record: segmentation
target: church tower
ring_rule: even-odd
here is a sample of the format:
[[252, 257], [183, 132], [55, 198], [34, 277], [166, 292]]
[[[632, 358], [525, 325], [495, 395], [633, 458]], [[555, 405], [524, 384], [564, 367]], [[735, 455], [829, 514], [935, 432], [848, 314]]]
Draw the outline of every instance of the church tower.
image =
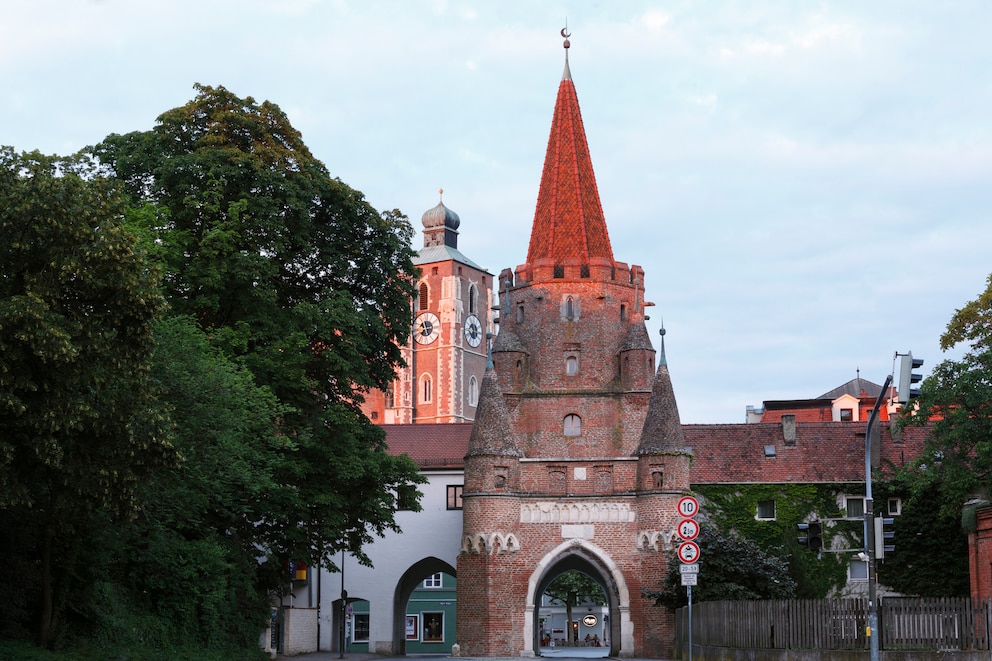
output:
[[370, 393], [363, 408], [373, 422], [385, 424], [465, 423], [474, 421], [486, 359], [485, 333], [491, 328], [489, 320], [492, 276], [459, 251], [457, 245], [460, 217], [444, 205], [443, 200], [422, 215], [424, 245], [413, 261], [421, 270], [413, 306], [413, 331], [410, 343], [402, 350], [406, 367], [400, 371], [392, 387], [384, 393]]
[[467, 656], [531, 656], [538, 650], [542, 635], [541, 594], [558, 575], [576, 568], [601, 582], [609, 602], [609, 653], [621, 656], [662, 656], [670, 652], [673, 635], [671, 617], [642, 596], [642, 588], [657, 589], [663, 580], [678, 520], [676, 504], [689, 489], [689, 462], [663, 348], [660, 366], [645, 327], [644, 269], [615, 260], [604, 216], [566, 52], [565, 69], [558, 91], [526, 261], [499, 274], [499, 330], [483, 382], [479, 409], [465, 461], [463, 541], [458, 561], [458, 641]]

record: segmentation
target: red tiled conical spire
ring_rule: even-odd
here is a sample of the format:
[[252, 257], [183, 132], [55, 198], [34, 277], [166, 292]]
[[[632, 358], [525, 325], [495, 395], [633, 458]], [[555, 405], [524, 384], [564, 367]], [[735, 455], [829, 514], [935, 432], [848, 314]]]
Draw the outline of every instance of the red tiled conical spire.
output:
[[[552, 264], [562, 264], [570, 260], [585, 264], [602, 260], [613, 263], [613, 255], [582, 121], [575, 88], [571, 78], [566, 51], [566, 61], [564, 75], [559, 87], [528, 252], [527, 262], [533, 265], [548, 259]], [[565, 49], [570, 45], [566, 39]]]

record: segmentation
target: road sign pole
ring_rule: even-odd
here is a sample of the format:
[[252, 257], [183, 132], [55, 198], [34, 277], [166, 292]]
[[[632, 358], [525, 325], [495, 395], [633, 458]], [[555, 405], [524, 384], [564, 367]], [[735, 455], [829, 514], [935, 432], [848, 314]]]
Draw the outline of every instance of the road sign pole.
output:
[[688, 610], [688, 661], [692, 661], [693, 653], [693, 648], [692, 607], [692, 585], [687, 586]]

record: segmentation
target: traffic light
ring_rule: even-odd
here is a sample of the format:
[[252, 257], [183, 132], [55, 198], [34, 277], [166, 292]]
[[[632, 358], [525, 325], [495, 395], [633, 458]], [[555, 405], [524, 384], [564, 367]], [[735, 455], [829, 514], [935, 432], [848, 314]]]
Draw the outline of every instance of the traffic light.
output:
[[893, 543], [894, 539], [894, 532], [885, 526], [891, 526], [894, 522], [894, 518], [884, 517], [874, 517], [874, 531], [875, 539], [874, 550], [876, 559], [883, 559], [886, 554], [894, 552], [895, 548]]
[[799, 544], [806, 547], [815, 552], [819, 552], [822, 547], [822, 525], [820, 521], [815, 520], [808, 523], [803, 523], [797, 524], [797, 529], [798, 535], [797, 540]]
[[913, 359], [912, 352], [906, 354], [901, 356], [900, 375], [897, 394], [898, 402], [905, 405], [914, 397], [918, 397], [921, 393], [920, 388], [915, 388], [912, 386], [922, 380], [922, 375], [912, 371], [921, 367], [925, 363], [923, 359]]
[[807, 538], [807, 546], [812, 551], [819, 552], [823, 545], [822, 532], [822, 525], [820, 521], [815, 520], [808, 523]]

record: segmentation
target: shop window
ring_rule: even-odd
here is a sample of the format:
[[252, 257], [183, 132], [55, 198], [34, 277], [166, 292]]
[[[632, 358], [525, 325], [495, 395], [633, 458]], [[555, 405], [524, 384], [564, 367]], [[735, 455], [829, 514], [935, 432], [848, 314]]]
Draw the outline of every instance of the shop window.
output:
[[424, 612], [422, 615], [423, 620], [422, 631], [422, 641], [426, 643], [432, 642], [439, 643], [444, 642], [444, 612]]
[[367, 643], [369, 641], [370, 623], [370, 613], [353, 613], [352, 618], [352, 622], [353, 642], [358, 643], [363, 642]]

